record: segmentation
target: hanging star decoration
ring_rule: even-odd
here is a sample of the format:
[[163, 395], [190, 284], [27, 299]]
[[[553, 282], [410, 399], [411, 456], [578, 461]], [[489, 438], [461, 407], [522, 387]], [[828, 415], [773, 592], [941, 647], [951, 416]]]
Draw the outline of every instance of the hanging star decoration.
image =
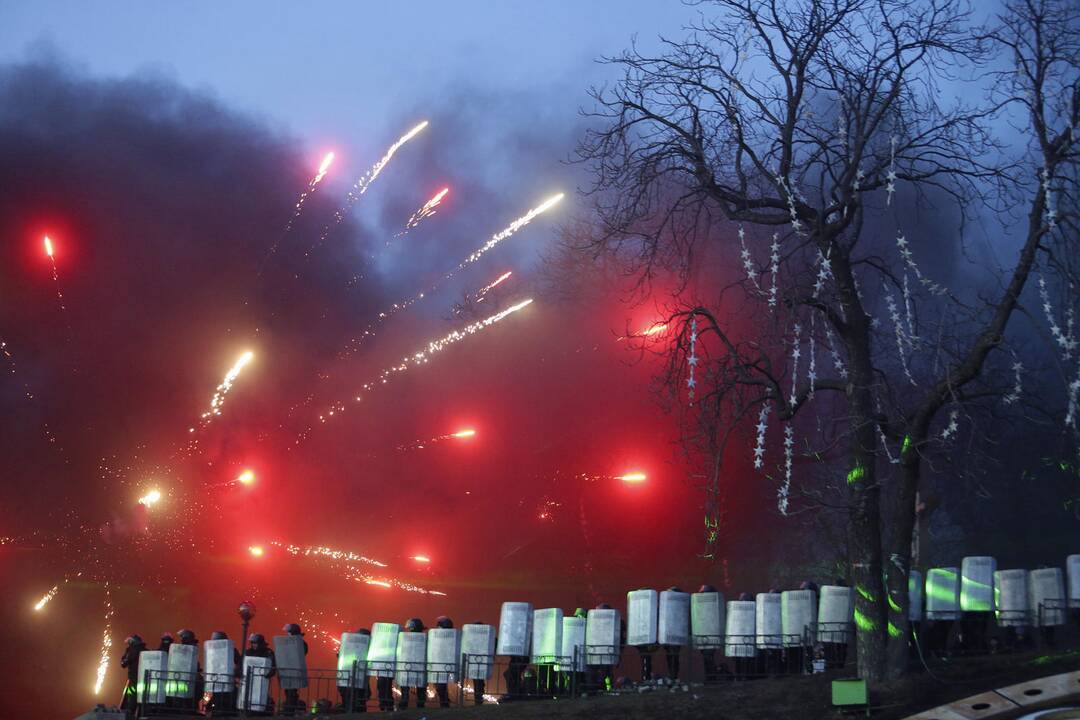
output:
[[756, 288], [760, 291], [760, 287], [757, 277], [758, 274], [753, 264], [750, 252], [746, 244], [744, 227], [740, 224], [738, 228], [738, 236], [741, 248], [741, 257], [746, 274]]
[[790, 399], [790, 404], [794, 407], [797, 397], [797, 379], [798, 365], [801, 354], [800, 343], [801, 326], [796, 322], [793, 330], [794, 334], [792, 356], [792, 381]]
[[1023, 364], [1018, 360], [1012, 364], [1012, 368], [1014, 375], [1014, 385], [1011, 391], [1003, 397], [1004, 404], [1013, 404], [1019, 400], [1022, 390], [1021, 376], [1023, 369]]
[[1067, 326], [1069, 330], [1068, 334], [1062, 331], [1055, 318], [1044, 276], [1040, 276], [1038, 282], [1038, 289], [1043, 309], [1048, 321], [1052, 338], [1061, 349], [1063, 359], [1068, 361], [1079, 342], [1073, 337], [1071, 311], [1068, 315]]
[[891, 204], [891, 200], [895, 190], [895, 186], [897, 178], [897, 174], [895, 170], [895, 159], [896, 147], [898, 139], [894, 134], [890, 139], [890, 162], [886, 177], [887, 206]]
[[768, 305], [772, 310], [776, 307], [778, 300], [778, 276], [780, 259], [779, 250], [780, 246], [778, 233], [773, 233], [770, 249], [770, 265], [771, 285], [769, 289], [768, 300]]
[[787, 516], [788, 512], [788, 503], [792, 473], [794, 440], [793, 437], [793, 429], [789, 422], [784, 429], [785, 478], [778, 492], [778, 509], [782, 515]]
[[830, 353], [834, 366], [842, 380], [848, 380], [848, 371], [845, 364], [840, 356], [836, 346], [835, 337], [827, 321], [824, 326]]
[[914, 260], [913, 255], [909, 247], [909, 243], [903, 234], [898, 233], [896, 240], [896, 244], [899, 252], [904, 262], [913, 272], [921, 284], [934, 295], [943, 295], [947, 293], [947, 289], [939, 285], [923, 275], [920, 269]]
[[767, 419], [772, 407], [766, 401], [763, 405], [759, 413], [758, 422], [756, 428], [757, 435], [754, 451], [754, 468], [760, 470], [764, 465], [765, 442], [767, 426]]
[[955, 436], [958, 430], [958, 418], [959, 410], [954, 409], [950, 412], [947, 425], [942, 432], [941, 437], [942, 441], [947, 441], [954, 436]]
[[691, 321], [690, 346], [690, 352], [687, 359], [689, 370], [689, 377], [687, 378], [688, 396], [688, 400], [692, 403], [695, 397], [696, 380], [695, 373], [696, 367], [698, 363], [698, 357], [696, 354], [696, 344], [698, 337], [696, 316]]

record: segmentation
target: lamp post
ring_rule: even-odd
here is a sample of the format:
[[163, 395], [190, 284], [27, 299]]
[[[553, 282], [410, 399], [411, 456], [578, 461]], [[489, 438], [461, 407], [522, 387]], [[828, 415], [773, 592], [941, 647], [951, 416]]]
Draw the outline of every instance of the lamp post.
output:
[[253, 603], [245, 600], [240, 603], [237, 611], [242, 620], [242, 631], [241, 642], [242, 646], [247, 646], [248, 631], [250, 620], [254, 618], [256, 613], [256, 609]]

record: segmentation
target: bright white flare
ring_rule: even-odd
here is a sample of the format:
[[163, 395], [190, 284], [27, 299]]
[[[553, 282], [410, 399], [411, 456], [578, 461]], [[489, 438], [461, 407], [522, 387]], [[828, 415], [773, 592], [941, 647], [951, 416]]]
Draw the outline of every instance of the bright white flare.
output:
[[54, 252], [52, 242], [50, 238], [46, 235], [43, 240], [44, 248], [46, 255], [51, 258], [54, 256]]
[[56, 585], [45, 594], [41, 598], [34, 606], [34, 611], [41, 611], [47, 603], [48, 604], [59, 591], [59, 585]]
[[365, 556], [348, 551], [344, 551], [322, 546], [314, 546], [302, 547], [291, 544], [284, 544], [273, 540], [270, 544], [280, 547], [290, 554], [297, 556], [321, 556], [340, 561], [351, 562], [360, 562], [380, 567], [388, 567], [385, 563]]
[[201, 415], [202, 419], [206, 421], [211, 420], [213, 416], [217, 416], [221, 414], [221, 408], [228, 393], [232, 385], [243, 369], [247, 365], [254, 359], [254, 354], [250, 351], [245, 351], [239, 358], [225, 376], [221, 384], [217, 387], [214, 395], [211, 401], [209, 410]]
[[475, 295], [475, 299], [477, 303], [482, 302], [486, 295], [494, 288], [502, 283], [512, 275], [512, 271], [507, 271], [497, 278], [496, 280], [477, 291]]
[[138, 499], [138, 503], [143, 505], [149, 507], [155, 504], [160, 500], [162, 496], [159, 490], [153, 489]]
[[[379, 385], [386, 384], [396, 374], [404, 372], [417, 365], [427, 363], [433, 355], [443, 350], [450, 345], [455, 344], [521, 310], [532, 303], [533, 299], [529, 298], [484, 319], [473, 323], [428, 343], [426, 347], [410, 355], [403, 357], [399, 363], [383, 370], [376, 380], [364, 383], [361, 387], [361, 391], [367, 391]], [[336, 414], [344, 411], [346, 406], [343, 402], [338, 402], [318, 418], [324, 423]], [[355, 401], [359, 402], [362, 397], [356, 396]]]
[[475, 262], [484, 254], [528, 224], [534, 219], [554, 206], [564, 197], [564, 193], [558, 193], [513, 222], [502, 231], [494, 235], [483, 245], [463, 260], [455, 270], [445, 276], [446, 280], [467, 265]]
[[108, 668], [112, 649], [111, 626], [111, 620], [113, 616], [113, 607], [111, 601], [111, 595], [108, 583], [105, 583], [105, 626], [103, 632], [102, 644], [100, 654], [100, 660], [97, 670], [94, 691], [95, 696], [99, 694], [103, 685]]
[[441, 190], [411, 216], [407, 222], [402, 234], [416, 227], [420, 222], [436, 213], [436, 209], [449, 191], [448, 187]]

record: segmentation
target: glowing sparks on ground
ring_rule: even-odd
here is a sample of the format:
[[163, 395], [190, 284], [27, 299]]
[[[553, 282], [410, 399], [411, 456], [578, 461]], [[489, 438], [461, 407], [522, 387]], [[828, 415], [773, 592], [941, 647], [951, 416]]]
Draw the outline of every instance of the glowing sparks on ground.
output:
[[403, 235], [415, 227], [426, 218], [430, 217], [436, 213], [436, 209], [440, 204], [449, 191], [448, 187], [442, 189], [412, 215], [407, 222], [403, 230], [399, 235]]
[[[221, 414], [221, 408], [230, 389], [244, 367], [254, 359], [254, 353], [246, 350], [238, 359], [226, 374], [222, 382], [216, 389], [214, 396], [212, 397], [209, 410], [201, 415], [203, 420], [209, 422], [213, 417]], [[194, 428], [189, 431], [193, 432]]]
[[512, 271], [508, 271], [504, 273], [494, 281], [481, 289], [475, 294], [475, 302], [482, 302], [486, 295], [493, 289], [509, 278], [512, 274]]
[[[498, 313], [454, 331], [441, 338], [429, 342], [425, 348], [405, 357], [397, 364], [382, 371], [376, 380], [365, 383], [361, 386], [361, 391], [367, 391], [379, 385], [388, 383], [391, 377], [404, 372], [415, 366], [429, 362], [432, 356], [449, 346], [455, 344], [521, 310], [534, 302], [531, 298], [520, 302]], [[324, 423], [336, 414], [344, 412], [346, 405], [340, 401], [319, 417], [320, 422]], [[362, 399], [358, 395], [354, 400], [358, 402]]]
[[59, 592], [60, 586], [56, 585], [46, 593], [41, 598], [34, 606], [34, 611], [41, 611], [55, 596]]
[[156, 489], [152, 489], [144, 495], [138, 499], [138, 503], [147, 507], [150, 507], [157, 503], [161, 499], [162, 495], [160, 491]]
[[365, 175], [358, 179], [348, 193], [344, 207], [336, 211], [330, 224], [326, 226], [319, 237], [308, 250], [306, 255], [310, 255], [313, 250], [327, 238], [331, 230], [342, 222], [355, 203], [359, 200], [387, 165], [395, 154], [401, 147], [428, 126], [428, 121], [423, 121], [411, 129], [391, 146], [384, 155]]
[[111, 594], [108, 582], [105, 585], [105, 626], [103, 632], [103, 636], [99, 664], [97, 669], [94, 693], [96, 695], [100, 694], [108, 668], [112, 649], [111, 626], [111, 622], [114, 612], [111, 600]]
[[265, 553], [264, 547], [257, 545], [253, 545], [248, 548], [250, 554], [255, 557], [262, 557]]
[[256, 477], [255, 472], [247, 468], [236, 478], [235, 482], [242, 485], [249, 486], [255, 483]]
[[305, 547], [273, 541], [269, 544], [282, 548], [290, 554], [296, 556], [322, 556], [334, 560], [348, 562], [359, 562], [381, 567], [387, 567], [386, 563], [355, 553], [321, 546], [311, 546]]
[[644, 482], [647, 478], [646, 474], [642, 472], [631, 472], [623, 475], [617, 476], [614, 479], [629, 483], [639, 483]]
[[[301, 213], [303, 205], [306, 200], [313, 192], [326, 175], [335, 157], [335, 152], [328, 152], [324, 157], [318, 169], [317, 173], [309, 182], [308, 186], [300, 195], [297, 202], [294, 207], [294, 213], [290, 218], [284, 230], [284, 234], [288, 234], [291, 229], [292, 225]], [[271, 247], [270, 253], [275, 252], [278, 244], [277, 242]]]

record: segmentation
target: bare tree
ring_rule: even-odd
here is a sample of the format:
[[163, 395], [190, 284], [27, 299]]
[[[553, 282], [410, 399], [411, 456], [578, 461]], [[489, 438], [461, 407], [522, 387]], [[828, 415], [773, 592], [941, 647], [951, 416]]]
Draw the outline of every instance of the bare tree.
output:
[[[717, 446], [733, 424], [757, 421], [756, 465], [764, 467], [764, 438], [770, 419], [783, 423], [784, 457], [779, 470], [778, 508], [789, 512], [794, 454], [841, 457], [848, 518], [850, 575], [855, 585], [859, 675], [873, 680], [900, 673], [906, 651], [908, 581], [921, 470], [929, 455], [954, 436], [965, 403], [1008, 400], [1011, 392], [987, 371], [1039, 257], [1070, 222], [1048, 201], [1057, 187], [1072, 192], [1076, 154], [1071, 131], [1078, 117], [1076, 23], [1062, 1], [1030, 0], [1010, 5], [995, 32], [976, 31], [964, 7], [952, 0], [712, 0], [718, 17], [700, 19], [684, 42], [665, 41], [665, 53], [648, 57], [634, 49], [611, 61], [626, 69], [618, 85], [594, 93], [599, 129], [587, 133], [579, 152], [595, 173], [593, 232], [572, 239], [586, 250], [618, 256], [647, 284], [661, 266], [689, 274], [697, 254], [710, 246], [735, 247], [741, 256], [740, 280], [706, 303], [685, 294], [669, 316], [673, 336], [666, 378], [672, 388], [689, 389], [703, 418], [696, 428]], [[921, 266], [903, 232], [909, 220], [895, 211], [904, 197], [904, 204], [947, 199], [961, 221], [934, 239], [941, 250], [961, 248], [966, 220], [979, 213], [1008, 214], [1022, 204], [1027, 224], [1014, 257], [989, 278], [992, 297], [966, 297], [935, 278], [931, 263]], [[972, 105], [959, 100], [968, 86], [984, 90], [1004, 47], [1015, 53], [1017, 67], [995, 85], [995, 94]], [[995, 123], [1012, 118], [1032, 145], [1014, 158], [994, 131]], [[738, 319], [749, 311], [756, 318], [749, 332]], [[809, 440], [796, 440], [796, 429], [812, 428]]]

